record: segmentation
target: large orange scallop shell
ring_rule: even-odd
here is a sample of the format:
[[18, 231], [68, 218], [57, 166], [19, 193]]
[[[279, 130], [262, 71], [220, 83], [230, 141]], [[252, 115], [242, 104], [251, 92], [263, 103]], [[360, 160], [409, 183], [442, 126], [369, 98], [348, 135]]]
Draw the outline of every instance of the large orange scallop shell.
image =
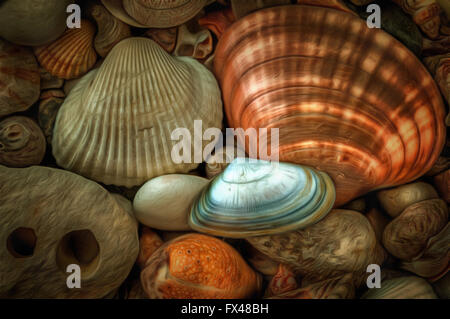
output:
[[421, 176], [432, 167], [442, 149], [445, 140], [444, 109], [442, 98], [434, 81], [419, 60], [399, 42], [382, 30], [368, 28], [365, 21], [345, 12], [326, 8], [295, 5], [260, 10], [241, 19], [231, 26], [220, 39], [216, 52], [215, 72], [221, 83], [226, 111], [230, 127], [241, 128], [279, 128], [279, 160], [311, 166], [328, 173], [337, 185], [336, 207], [372, 190], [405, 183]]
[[93, 24], [86, 20], [81, 20], [81, 28], [67, 29], [63, 35], [55, 41], [48, 45], [42, 46], [35, 48], [35, 54], [37, 59], [41, 66], [54, 76], [65, 79], [73, 79], [81, 76], [87, 73], [94, 66], [97, 59], [97, 54], [94, 48], [94, 38], [96, 30]]
[[233, 299], [248, 298], [255, 294], [261, 287], [261, 276], [252, 270], [234, 248], [222, 241], [216, 238], [199, 234], [191, 233], [174, 239], [161, 246], [150, 258], [141, 274], [141, 282], [144, 289], [150, 298], [173, 299]]

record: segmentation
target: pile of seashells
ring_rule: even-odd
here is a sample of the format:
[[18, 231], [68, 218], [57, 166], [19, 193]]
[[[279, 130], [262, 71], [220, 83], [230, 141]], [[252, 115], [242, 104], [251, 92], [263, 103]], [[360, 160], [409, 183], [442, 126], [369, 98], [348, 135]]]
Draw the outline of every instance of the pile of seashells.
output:
[[[67, 28], [67, 7], [72, 0], [0, 0], [0, 244], [0, 298], [228, 298], [320, 299], [335, 298], [449, 298], [450, 227], [449, 222], [450, 184], [450, 141], [445, 137], [450, 123], [450, 2], [446, 0], [404, 0], [378, 1], [381, 8], [381, 29], [367, 27], [367, 5], [377, 1], [313, 0], [77, 0], [81, 10], [81, 28]], [[239, 157], [233, 148], [218, 147], [205, 163], [175, 163], [171, 152], [177, 143], [170, 136], [178, 128], [203, 135], [209, 128], [279, 129], [279, 162]], [[381, 288], [368, 288], [368, 266], [380, 265]], [[74, 289], [67, 284], [71, 264], [81, 269], [81, 288]], [[269, 136], [260, 143], [259, 148], [271, 148]], [[202, 132], [196, 132], [195, 121], [202, 120]]]

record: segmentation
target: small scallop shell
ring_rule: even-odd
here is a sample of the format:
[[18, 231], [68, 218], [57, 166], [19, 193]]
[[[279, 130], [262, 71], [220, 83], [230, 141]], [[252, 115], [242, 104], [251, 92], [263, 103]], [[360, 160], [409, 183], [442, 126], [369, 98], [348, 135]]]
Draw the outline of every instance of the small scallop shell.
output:
[[195, 230], [218, 236], [239, 238], [280, 233], [306, 227], [318, 222], [332, 209], [335, 197], [334, 186], [328, 175], [307, 167], [284, 163], [280, 163], [244, 158], [236, 158], [229, 166], [206, 187], [192, 208], [188, 224]]
[[205, 178], [189, 175], [172, 174], [168, 175], [160, 176], [149, 181], [140, 188], [134, 199], [133, 205], [136, 217], [138, 221], [145, 225], [159, 230], [180, 231], [191, 230], [188, 224], [188, 218], [190, 209], [196, 198], [209, 181]]
[[26, 117], [20, 116], [13, 116], [0, 121], [0, 164], [12, 167], [25, 167], [35, 165], [39, 165], [43, 159], [46, 151], [46, 144], [44, 135], [38, 125], [32, 120]]
[[[221, 126], [223, 116], [220, 90], [212, 73], [194, 59], [185, 57], [172, 57], [153, 41], [144, 37], [125, 39], [115, 46], [98, 69], [92, 71], [81, 79], [68, 95], [57, 116], [52, 144], [54, 156], [60, 166], [106, 184], [129, 187], [141, 185], [152, 178], [166, 174], [177, 173], [188, 173], [199, 165], [191, 160], [186, 163], [177, 163], [172, 156], [173, 147], [180, 144], [170, 138], [175, 129], [184, 128], [183, 133], [194, 135], [194, 120], [202, 120], [202, 135], [209, 128]], [[193, 142], [188, 145], [193, 149]]]
[[434, 183], [440, 194], [444, 200], [448, 203], [450, 203], [450, 169], [447, 169], [447, 170], [434, 177]]
[[448, 218], [448, 210], [447, 205], [442, 199], [432, 199], [419, 202], [410, 206], [406, 209], [385, 228], [383, 235], [383, 244], [390, 254], [398, 258], [406, 261], [410, 261], [420, 256], [427, 244], [429, 238], [439, 233], [446, 225]]
[[261, 290], [261, 276], [253, 271], [235, 249], [219, 239], [199, 234], [189, 234], [177, 238], [166, 243], [151, 256], [141, 274], [141, 283], [149, 298], [168, 299], [237, 299], [250, 298]]
[[91, 10], [92, 15], [97, 23], [97, 27], [98, 31], [94, 41], [94, 47], [97, 52], [101, 57], [105, 57], [111, 50], [114, 46], [122, 40], [131, 36], [131, 31], [129, 26], [116, 18], [106, 10], [103, 6], [99, 5], [94, 5]]
[[373, 289], [368, 290], [361, 298], [364, 299], [438, 299], [432, 287], [425, 279], [414, 276], [410, 276], [406, 277], [400, 277], [381, 281], [381, 288]]
[[386, 190], [381, 191], [377, 193], [377, 197], [381, 205], [384, 209], [390, 216], [394, 218], [398, 216], [409, 206], [424, 200], [439, 198], [439, 197], [435, 189], [429, 184], [422, 182], [413, 183], [404, 185], [394, 188]]
[[346, 210], [333, 210], [321, 221], [304, 229], [271, 236], [250, 237], [246, 240], [257, 249], [275, 261], [286, 264], [299, 274], [305, 276], [312, 282], [334, 277], [339, 277], [349, 273], [366, 273], [367, 264], [382, 264], [379, 247], [374, 230], [365, 216], [357, 212]]
[[167, 28], [183, 24], [198, 14], [201, 10], [208, 2], [208, 0], [123, 0], [123, 7], [128, 14], [140, 24], [150, 27], [157, 28]]
[[81, 20], [81, 28], [67, 29], [65, 33], [53, 43], [35, 48], [35, 54], [41, 66], [47, 70], [51, 74], [63, 79], [72, 79], [83, 75], [89, 71], [95, 64], [97, 59], [97, 55], [93, 46], [93, 42], [96, 30], [93, 24], [86, 20]]
[[37, 62], [31, 51], [27, 48], [11, 44], [8, 42], [0, 39], [0, 117], [13, 113], [27, 110], [32, 104], [38, 100], [40, 92], [40, 75]]

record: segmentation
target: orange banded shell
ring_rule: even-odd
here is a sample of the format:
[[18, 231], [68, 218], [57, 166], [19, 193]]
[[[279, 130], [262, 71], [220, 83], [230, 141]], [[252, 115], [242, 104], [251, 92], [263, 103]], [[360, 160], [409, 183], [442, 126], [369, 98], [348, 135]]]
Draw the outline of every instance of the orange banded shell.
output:
[[67, 29], [63, 35], [51, 44], [35, 48], [35, 54], [41, 66], [54, 76], [65, 79], [73, 79], [81, 76], [88, 72], [95, 64], [97, 57], [93, 42], [96, 30], [93, 24], [86, 20], [81, 20], [81, 28]]
[[[221, 84], [229, 126], [236, 128], [279, 128], [279, 160], [311, 166], [328, 173], [334, 180], [337, 192], [336, 207], [372, 190], [406, 183], [418, 178], [429, 170], [440, 154], [445, 140], [444, 109], [442, 98], [434, 81], [421, 63], [406, 47], [382, 30], [368, 28], [364, 21], [348, 13], [326, 8], [295, 5], [260, 10], [241, 19], [231, 26], [219, 40], [215, 60], [215, 72]], [[262, 144], [269, 149], [270, 143]]]
[[223, 299], [248, 298], [255, 294], [261, 287], [261, 276], [251, 269], [235, 249], [223, 241], [216, 238], [199, 234], [191, 233], [174, 239], [166, 243], [152, 254], [141, 274], [141, 283], [149, 298], [168, 299]]

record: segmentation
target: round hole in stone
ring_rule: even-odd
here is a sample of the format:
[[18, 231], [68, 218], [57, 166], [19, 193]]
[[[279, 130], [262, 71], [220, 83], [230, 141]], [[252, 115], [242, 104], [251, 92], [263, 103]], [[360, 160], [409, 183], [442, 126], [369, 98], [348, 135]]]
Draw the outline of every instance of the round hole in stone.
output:
[[96, 270], [98, 265], [100, 248], [98, 243], [93, 233], [89, 230], [77, 230], [66, 234], [60, 241], [57, 248], [56, 259], [57, 264], [61, 271], [66, 272], [68, 265], [73, 264], [80, 265], [81, 275], [86, 278], [93, 274]]
[[33, 229], [21, 227], [15, 230], [8, 236], [7, 241], [7, 249], [14, 257], [19, 258], [24, 258], [29, 257], [33, 255], [37, 240], [37, 238]]

